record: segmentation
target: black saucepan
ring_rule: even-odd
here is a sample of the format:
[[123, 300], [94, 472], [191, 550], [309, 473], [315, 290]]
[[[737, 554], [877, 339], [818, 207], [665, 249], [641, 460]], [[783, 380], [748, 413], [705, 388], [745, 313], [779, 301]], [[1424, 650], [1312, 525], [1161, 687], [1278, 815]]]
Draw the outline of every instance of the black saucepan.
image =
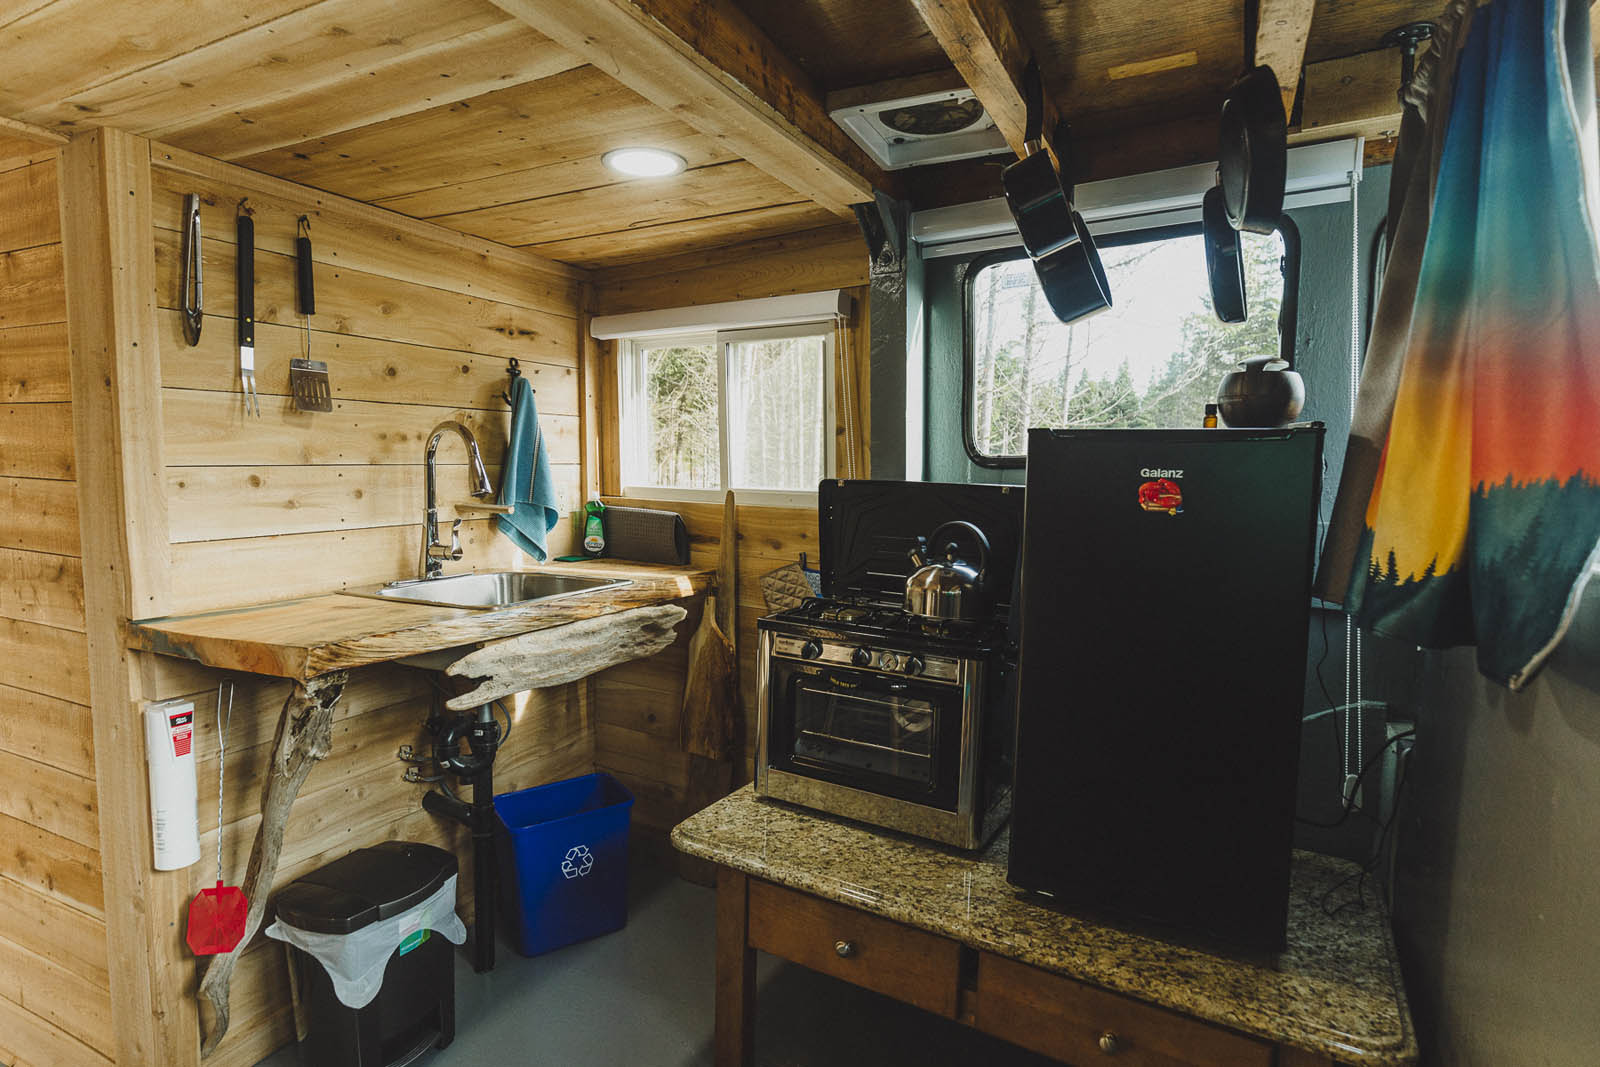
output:
[[1225, 100], [1221, 111], [1218, 173], [1229, 223], [1236, 229], [1265, 234], [1274, 231], [1282, 211], [1286, 177], [1286, 120], [1277, 78], [1269, 66], [1258, 66], [1234, 83]]
[[1226, 323], [1241, 323], [1247, 319], [1247, 301], [1243, 270], [1240, 235], [1228, 221], [1222, 189], [1219, 184], [1207, 190], [1202, 202], [1202, 233], [1213, 307], [1219, 319]]
[[1065, 323], [1112, 306], [1109, 285], [1092, 237], [1081, 215], [1075, 210], [1042, 138], [1042, 91], [1036, 66], [1031, 61], [1024, 79], [1027, 98], [1026, 156], [1002, 170], [1002, 187], [1025, 249], [1034, 263], [1039, 281], [1054, 314]]

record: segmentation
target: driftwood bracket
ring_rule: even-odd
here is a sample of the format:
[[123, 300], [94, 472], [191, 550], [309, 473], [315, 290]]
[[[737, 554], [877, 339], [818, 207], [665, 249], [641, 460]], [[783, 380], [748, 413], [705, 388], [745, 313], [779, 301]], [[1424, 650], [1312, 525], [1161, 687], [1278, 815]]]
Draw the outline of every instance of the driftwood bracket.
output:
[[249, 904], [245, 934], [233, 951], [207, 958], [197, 992], [203, 1019], [209, 1005], [212, 1022], [205, 1034], [201, 1056], [210, 1057], [228, 1030], [231, 977], [236, 963], [261, 927], [278, 865], [286, 826], [294, 800], [313, 766], [328, 755], [331, 749], [333, 712], [348, 680], [348, 671], [335, 671], [295, 685], [282, 708], [273, 747], [271, 772], [264, 786], [261, 806], [262, 818], [255, 837], [242, 887]]

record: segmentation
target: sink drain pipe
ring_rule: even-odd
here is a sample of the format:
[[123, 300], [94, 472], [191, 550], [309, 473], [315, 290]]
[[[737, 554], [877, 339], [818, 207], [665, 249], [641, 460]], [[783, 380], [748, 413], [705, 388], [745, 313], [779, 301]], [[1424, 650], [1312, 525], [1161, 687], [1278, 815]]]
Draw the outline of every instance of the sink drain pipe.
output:
[[[439, 715], [429, 719], [427, 729], [434, 734], [433, 756], [441, 774], [455, 775], [461, 784], [472, 787], [472, 800], [469, 804], [446, 792], [431, 791], [423, 795], [423, 808], [431, 813], [460, 822], [470, 830], [472, 838], [474, 878], [473, 968], [478, 973], [491, 971], [495, 962], [495, 912], [497, 904], [497, 871], [494, 836], [493, 763], [499, 746], [503, 743], [510, 729], [503, 731], [490, 703], [475, 710], [447, 719]], [[461, 741], [466, 740], [469, 749], [463, 752]]]

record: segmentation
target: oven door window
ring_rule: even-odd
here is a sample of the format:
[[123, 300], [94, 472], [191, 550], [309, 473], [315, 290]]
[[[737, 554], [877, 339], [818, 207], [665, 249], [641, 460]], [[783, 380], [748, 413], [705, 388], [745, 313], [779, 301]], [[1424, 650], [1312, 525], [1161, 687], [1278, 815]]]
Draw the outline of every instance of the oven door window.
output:
[[887, 776], [928, 790], [936, 785], [938, 707], [925, 699], [893, 693], [852, 691], [832, 687], [822, 678], [797, 677], [794, 690], [794, 755], [844, 770]]

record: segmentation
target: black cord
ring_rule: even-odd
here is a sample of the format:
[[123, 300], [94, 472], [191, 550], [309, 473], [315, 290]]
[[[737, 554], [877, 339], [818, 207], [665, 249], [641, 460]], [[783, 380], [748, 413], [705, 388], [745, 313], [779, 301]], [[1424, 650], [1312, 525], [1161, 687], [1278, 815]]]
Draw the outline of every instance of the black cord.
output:
[[[1326, 916], [1334, 917], [1349, 909], [1362, 909], [1366, 908], [1365, 891], [1367, 878], [1374, 873], [1383, 859], [1390, 833], [1398, 818], [1409, 769], [1409, 759], [1403, 764], [1397, 781], [1394, 802], [1389, 817], [1380, 824], [1378, 835], [1368, 859], [1357, 871], [1341, 879], [1324, 891], [1319, 900], [1319, 905]], [[1356, 892], [1354, 897], [1330, 908], [1329, 903], [1334, 893], [1352, 881], [1356, 882]], [[1391, 739], [1389, 744], [1412, 735], [1415, 731], [1408, 731]]]
[[1349, 792], [1349, 798], [1345, 803], [1343, 812], [1339, 818], [1332, 822], [1320, 822], [1296, 816], [1296, 821], [1300, 824], [1323, 829], [1332, 829], [1343, 825], [1353, 813], [1360, 812], [1366, 815], [1354, 803], [1354, 797], [1365, 777], [1378, 760], [1382, 757], [1389, 747], [1400, 741], [1415, 736], [1415, 729], [1396, 734], [1387, 740], [1363, 765], [1356, 776], [1356, 780]]

